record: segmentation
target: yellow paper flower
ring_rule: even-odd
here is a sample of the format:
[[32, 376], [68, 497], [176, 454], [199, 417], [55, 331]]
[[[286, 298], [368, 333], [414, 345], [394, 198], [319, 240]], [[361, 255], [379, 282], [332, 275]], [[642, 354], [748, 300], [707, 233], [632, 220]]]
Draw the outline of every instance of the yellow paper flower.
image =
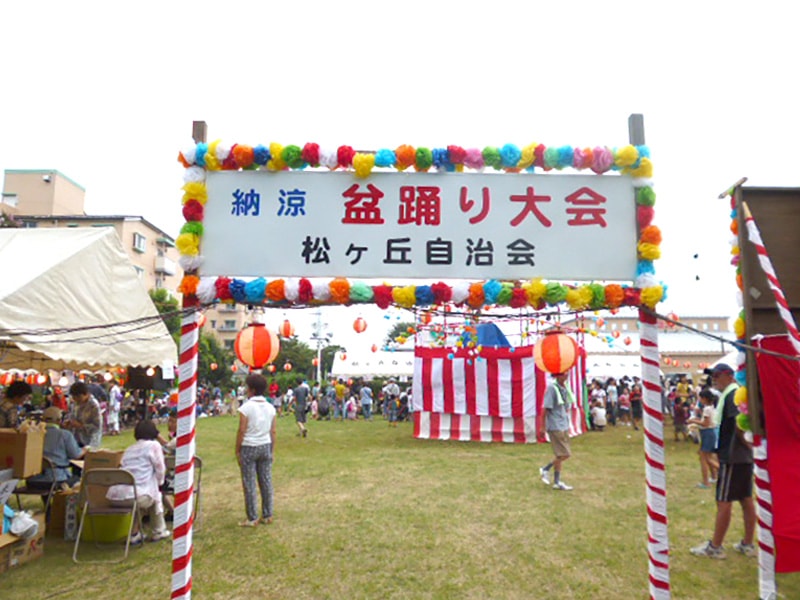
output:
[[748, 398], [747, 391], [746, 387], [742, 386], [737, 389], [734, 396], [734, 402], [736, 406], [741, 406], [747, 404]]
[[734, 322], [734, 332], [737, 339], [741, 339], [745, 338], [746, 330], [746, 325], [744, 319], [739, 316]]
[[638, 150], [632, 145], [628, 145], [624, 147], [617, 149], [615, 157], [615, 165], [619, 167], [629, 167], [636, 163], [639, 158]]
[[642, 158], [639, 167], [635, 169], [627, 170], [622, 171], [629, 174], [633, 177], [638, 178], [652, 178], [653, 174], [653, 165], [650, 159], [646, 158]]
[[283, 146], [276, 142], [272, 142], [269, 147], [270, 153], [272, 158], [268, 161], [266, 166], [269, 171], [280, 171], [287, 168], [287, 164], [282, 158]]
[[394, 302], [405, 308], [410, 308], [414, 306], [416, 302], [416, 286], [410, 285], [411, 286], [395, 287], [392, 291], [392, 295]]
[[361, 178], [365, 178], [369, 177], [375, 164], [375, 155], [370, 153], [356, 153], [353, 158], [353, 164], [356, 177]]
[[189, 233], [179, 234], [175, 241], [176, 247], [180, 254], [186, 256], [195, 256], [199, 254], [199, 236]]
[[529, 144], [522, 149], [521, 156], [520, 160], [517, 165], [518, 168], [525, 168], [530, 167], [533, 163], [535, 159], [535, 152], [536, 144]]
[[207, 170], [216, 171], [221, 169], [221, 164], [216, 155], [216, 149], [219, 144], [222, 140], [215, 140], [208, 145], [207, 151], [204, 158], [205, 160], [205, 167]]
[[662, 300], [664, 290], [662, 286], [651, 286], [653, 287], [644, 288], [641, 293], [641, 302], [646, 306], [652, 309]]
[[531, 306], [537, 306], [546, 293], [546, 285], [541, 278], [536, 278], [522, 285], [522, 287], [525, 291], [528, 298], [528, 301]]
[[638, 250], [639, 254], [643, 259], [648, 260], [656, 260], [660, 258], [661, 254], [659, 246], [652, 244], [643, 242], [638, 244]]
[[190, 182], [185, 184], [182, 188], [185, 191], [182, 199], [182, 203], [185, 204], [190, 200], [195, 199], [203, 205], [206, 204], [208, 197], [207, 189], [205, 183], [201, 182]]
[[731, 249], [731, 254], [735, 256], [738, 256], [740, 253], [740, 248], [738, 245], [734, 245]]
[[567, 290], [566, 300], [567, 304], [574, 310], [581, 310], [586, 308], [590, 305], [592, 298], [592, 293], [589, 288], [582, 287], [580, 288], [575, 288]]

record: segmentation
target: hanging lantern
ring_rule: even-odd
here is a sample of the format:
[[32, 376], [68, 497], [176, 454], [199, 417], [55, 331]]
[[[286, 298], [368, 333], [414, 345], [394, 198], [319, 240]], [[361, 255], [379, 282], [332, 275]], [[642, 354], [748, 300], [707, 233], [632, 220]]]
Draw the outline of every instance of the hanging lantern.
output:
[[347, 381], [347, 383], [348, 387], [353, 385], [353, 379], [351, 378], [350, 377]]
[[340, 352], [340, 358], [342, 361], [346, 360], [347, 356], [346, 353], [342, 352], [341, 354]]
[[630, 336], [626, 336], [623, 341], [625, 345], [629, 345], [633, 342], [632, 341]]
[[214, 371], [218, 369], [218, 364], [215, 362], [213, 362], [209, 365], [211, 370]]
[[61, 387], [65, 387], [69, 384], [69, 380], [66, 376], [62, 374], [58, 381], [58, 385]]
[[205, 314], [201, 313], [198, 319], [198, 324], [199, 328], [203, 328], [207, 322], [207, 318]]
[[149, 377], [153, 377], [155, 374], [155, 369], [152, 367], [148, 367], [146, 370], [146, 375]]
[[666, 366], [669, 366], [671, 363], [671, 359], [668, 357], [663, 357], [663, 361]]
[[25, 382], [29, 384], [30, 385], [35, 385], [36, 383], [37, 375], [33, 374], [30, 374], [25, 377]]
[[374, 343], [371, 347], [371, 352], [376, 353], [378, 349], [378, 346], [375, 344]]
[[602, 328], [604, 326], [605, 322], [605, 320], [601, 317], [602, 318], [598, 318], [596, 322], [598, 328]]
[[280, 336], [284, 338], [290, 338], [294, 335], [295, 331], [294, 327], [288, 319], [285, 319], [280, 326], [278, 331]]
[[683, 365], [685, 367], [683, 368], [690, 369], [691, 367], [691, 362], [689, 361], [685, 361]]
[[232, 364], [234, 365], [231, 365], [231, 370], [234, 374], [235, 373], [238, 371], [238, 366], [236, 364]]
[[38, 376], [37, 374], [36, 381], [37, 385], [43, 385], [47, 382], [48, 378], [47, 376], [43, 374], [39, 374]]
[[618, 339], [620, 337], [620, 333], [618, 330], [614, 330], [611, 335], [614, 339]]
[[679, 362], [678, 359], [673, 359], [672, 361], [672, 365], [675, 367], [677, 367], [679, 366]]
[[4, 386], [10, 385], [13, 382], [14, 378], [13, 374], [9, 372], [6, 372], [0, 376], [0, 383]]
[[277, 335], [259, 323], [253, 323], [239, 332], [235, 341], [234, 347], [237, 358], [243, 363], [254, 369], [260, 369], [265, 365], [273, 361], [277, 356], [280, 349], [280, 343]]
[[109, 372], [106, 372], [103, 376], [104, 381], [108, 382], [112, 380], [113, 378], [113, 374]]
[[419, 319], [422, 324], [427, 325], [431, 323], [432, 319], [432, 315], [429, 311], [425, 311], [423, 312], [422, 312]]
[[[679, 321], [679, 317], [676, 313], [672, 312], [668, 314], [667, 313], [667, 318], [671, 320], [672, 321]], [[677, 326], [673, 323], [669, 322], [667, 324], [667, 328], [673, 328]]]
[[275, 373], [276, 370], [276, 366], [274, 364], [270, 364], [267, 368], [267, 370], [271, 373]]
[[319, 366], [319, 359], [315, 357], [312, 360], [312, 366], [316, 367]]
[[288, 372], [292, 370], [293, 367], [291, 363], [287, 362], [288, 363], [285, 363], [283, 367], [284, 371]]
[[534, 346], [534, 357], [536, 365], [543, 371], [553, 374], [563, 373], [569, 370], [576, 362], [578, 353], [578, 346], [574, 339], [558, 330], [546, 333]]
[[358, 333], [363, 333], [367, 327], [367, 323], [362, 317], [358, 317], [353, 324], [353, 329]]

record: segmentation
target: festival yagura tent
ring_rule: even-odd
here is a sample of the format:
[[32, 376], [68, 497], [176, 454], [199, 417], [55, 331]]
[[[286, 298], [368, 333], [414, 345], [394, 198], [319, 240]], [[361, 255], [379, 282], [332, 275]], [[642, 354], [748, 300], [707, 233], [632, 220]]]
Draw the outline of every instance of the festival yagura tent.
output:
[[114, 228], [90, 228], [0, 229], [0, 263], [2, 270], [0, 281], [0, 369], [73, 370], [129, 366], [159, 366], [172, 368], [176, 358], [176, 347], [124, 249]]

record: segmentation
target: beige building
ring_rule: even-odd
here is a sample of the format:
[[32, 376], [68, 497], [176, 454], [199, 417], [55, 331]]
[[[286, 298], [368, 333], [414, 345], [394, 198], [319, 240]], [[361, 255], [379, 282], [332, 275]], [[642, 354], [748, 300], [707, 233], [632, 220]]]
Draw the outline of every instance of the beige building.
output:
[[171, 236], [140, 216], [116, 215], [85, 215], [84, 210], [85, 189], [56, 170], [6, 170], [0, 206], [0, 210], [11, 216], [24, 227], [114, 227], [120, 239], [146, 289], [165, 288], [175, 295], [183, 274], [178, 264], [178, 254]]
[[243, 305], [218, 304], [212, 308], [206, 309], [205, 313], [206, 321], [203, 327], [204, 332], [214, 335], [224, 347], [232, 352], [234, 351], [234, 343], [239, 332], [247, 325], [246, 310]]

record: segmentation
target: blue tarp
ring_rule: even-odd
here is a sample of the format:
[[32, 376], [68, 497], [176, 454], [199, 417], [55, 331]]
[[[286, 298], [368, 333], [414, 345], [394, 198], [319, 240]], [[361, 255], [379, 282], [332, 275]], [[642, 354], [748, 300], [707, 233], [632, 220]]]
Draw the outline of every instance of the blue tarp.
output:
[[[491, 347], [510, 348], [511, 345], [499, 327], [493, 323], [485, 323], [476, 326], [477, 336], [477, 344], [486, 347]], [[462, 335], [462, 341], [467, 342], [473, 338], [467, 332]]]

